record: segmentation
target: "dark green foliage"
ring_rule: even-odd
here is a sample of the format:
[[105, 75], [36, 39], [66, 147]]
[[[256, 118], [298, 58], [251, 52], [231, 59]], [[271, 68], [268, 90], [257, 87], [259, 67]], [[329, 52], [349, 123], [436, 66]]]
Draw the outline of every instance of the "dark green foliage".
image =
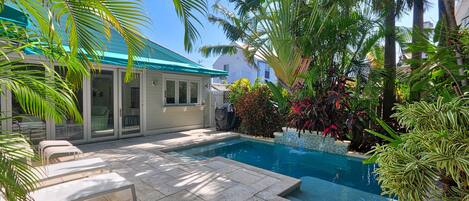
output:
[[246, 134], [256, 136], [268, 137], [273, 138], [273, 132], [281, 131], [282, 123], [282, 118], [278, 111], [275, 107], [271, 100], [272, 99], [272, 95], [268, 87], [264, 85], [262, 85], [249, 92], [239, 98], [235, 105], [236, 113], [241, 119], [241, 128]]

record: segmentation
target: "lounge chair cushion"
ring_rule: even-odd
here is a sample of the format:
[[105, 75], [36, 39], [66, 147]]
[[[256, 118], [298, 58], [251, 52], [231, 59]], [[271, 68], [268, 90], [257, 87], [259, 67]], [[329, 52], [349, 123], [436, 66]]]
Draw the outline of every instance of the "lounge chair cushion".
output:
[[42, 154], [45, 148], [49, 147], [66, 146], [74, 146], [69, 141], [63, 140], [44, 140], [39, 143], [38, 147], [40, 154]]
[[35, 168], [37, 174], [39, 178], [40, 188], [64, 182], [94, 175], [109, 172], [108, 166], [106, 162], [99, 158], [91, 158], [89, 159], [84, 159], [73, 161], [63, 162], [49, 165], [41, 166]]
[[74, 146], [61, 146], [57, 147], [49, 147], [45, 149], [44, 148], [43, 156], [42, 156], [45, 161], [47, 165], [51, 159], [54, 157], [67, 155], [69, 156], [71, 155], [76, 156], [83, 153], [82, 152], [81, 150]]
[[38, 190], [30, 193], [31, 197], [36, 201], [73, 201], [84, 200], [94, 198], [105, 195], [125, 190], [131, 190], [132, 194], [131, 196], [131, 200], [136, 200], [135, 189], [134, 185], [121, 176], [116, 173], [109, 173], [86, 178], [72, 181], [44, 188]]

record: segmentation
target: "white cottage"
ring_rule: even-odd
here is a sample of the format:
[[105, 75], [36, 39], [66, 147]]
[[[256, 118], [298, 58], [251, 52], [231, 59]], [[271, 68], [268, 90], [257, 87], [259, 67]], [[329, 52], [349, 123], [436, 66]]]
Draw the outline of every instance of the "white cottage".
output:
[[[70, 120], [58, 125], [53, 121], [40, 119], [26, 115], [18, 118], [2, 121], [2, 129], [9, 129], [22, 132], [36, 142], [43, 139], [59, 139], [70, 140], [76, 143], [81, 143], [116, 139], [137, 136], [171, 132], [205, 127], [209, 127], [209, 108], [210, 102], [209, 91], [212, 77], [224, 76], [228, 75], [225, 71], [206, 68], [150, 40], [146, 40], [147, 47], [142, 58], [139, 58], [136, 65], [133, 69], [134, 77], [130, 82], [124, 82], [125, 70], [127, 63], [127, 50], [122, 38], [114, 31], [111, 41], [106, 44], [107, 50], [104, 54], [100, 72], [93, 72], [89, 78], [85, 78], [81, 89], [77, 91], [78, 105], [84, 120], [82, 125]], [[1, 94], [1, 112], [9, 115], [18, 116], [24, 113], [10, 92]], [[20, 12], [5, 5], [6, 11], [2, 12], [0, 18], [22, 23], [28, 24], [25, 16]], [[26, 62], [43, 62], [40, 55], [29, 55]]]

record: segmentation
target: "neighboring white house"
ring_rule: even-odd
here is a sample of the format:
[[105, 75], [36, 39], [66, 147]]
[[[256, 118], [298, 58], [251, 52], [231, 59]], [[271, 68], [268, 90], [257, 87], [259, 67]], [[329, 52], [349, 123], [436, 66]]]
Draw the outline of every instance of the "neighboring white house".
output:
[[214, 62], [213, 67], [214, 69], [223, 70], [229, 72], [227, 77], [214, 78], [213, 81], [215, 83], [222, 83], [225, 81], [231, 83], [239, 79], [244, 78], [249, 79], [253, 84], [258, 77], [262, 81], [267, 80], [276, 83], [277, 79], [273, 70], [268, 66], [266, 62], [259, 57], [256, 57], [255, 60], [256, 66], [249, 64], [244, 55], [240, 47], [236, 53], [237, 54], [229, 55], [222, 55]]
[[[81, 143], [116, 139], [137, 136], [171, 132], [206, 127], [210, 126], [211, 112], [209, 107], [211, 99], [210, 94], [211, 78], [219, 76], [227, 76], [226, 72], [204, 67], [152, 41], [145, 39], [146, 47], [141, 57], [136, 59], [133, 71], [133, 79], [128, 82], [124, 81], [127, 63], [127, 49], [123, 39], [112, 29], [112, 38], [105, 43], [106, 50], [101, 61], [101, 70], [91, 72], [91, 76], [83, 78], [82, 88], [76, 91], [77, 105], [83, 117], [83, 122], [79, 123], [72, 120], [65, 121], [60, 124], [50, 120], [45, 120], [25, 114], [22, 108], [15, 100], [14, 94], [5, 90], [0, 95], [0, 112], [9, 116], [16, 116], [16, 119], [5, 119], [0, 121], [2, 129], [17, 131], [27, 135], [35, 142], [45, 139], [61, 139]], [[18, 10], [5, 6], [4, 11], [0, 13], [0, 18], [14, 22], [24, 26], [28, 26], [27, 17]], [[38, 53], [36, 54], [28, 54], [24, 60], [28, 63], [40, 63], [46, 60]], [[99, 35], [95, 37], [105, 37]]]
[[467, 28], [469, 28], [469, 0], [458, 0], [457, 2], [456, 0], [455, 14], [456, 20], [459, 26], [460, 25], [461, 25]]

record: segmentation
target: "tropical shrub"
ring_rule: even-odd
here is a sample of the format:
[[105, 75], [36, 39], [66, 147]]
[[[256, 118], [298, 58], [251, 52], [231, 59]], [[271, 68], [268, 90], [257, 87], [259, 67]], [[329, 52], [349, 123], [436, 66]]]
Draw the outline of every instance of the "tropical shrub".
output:
[[379, 182], [385, 194], [398, 196], [402, 200], [469, 200], [469, 194], [469, 102], [468, 98], [457, 98], [445, 103], [443, 98], [439, 97], [436, 102], [431, 103], [422, 101], [404, 105], [395, 106], [396, 113], [392, 116], [397, 119], [400, 125], [408, 128], [408, 133], [390, 138], [385, 136], [391, 143], [384, 145], [377, 145], [374, 150], [373, 157], [379, 166], [376, 170]]
[[250, 79], [242, 78], [238, 80], [237, 80], [231, 84], [230, 84], [228, 88], [229, 90], [228, 97], [228, 101], [233, 104], [237, 104], [235, 103], [243, 96], [247, 93], [251, 91], [251, 84], [249, 80]]
[[[79, 111], [74, 103], [75, 97], [70, 83], [58, 75], [55, 79], [48, 79], [45, 74], [57, 75], [57, 72], [46, 64], [55, 61], [56, 65], [78, 73], [87, 72], [75, 57], [69, 57], [65, 51], [61, 51], [62, 47], [48, 46], [41, 42], [43, 38], [33, 32], [33, 31], [10, 22], [0, 20], [0, 40], [2, 44], [0, 48], [0, 87], [0, 95], [9, 91], [25, 112], [43, 119], [51, 119], [57, 122], [61, 122], [66, 116], [80, 123], [81, 117]], [[22, 134], [13, 132], [4, 128], [0, 128], [0, 197], [9, 200], [30, 200], [29, 193], [35, 189], [38, 178], [31, 165], [26, 162], [32, 160], [35, 156], [34, 152], [30, 143]], [[42, 52], [45, 57], [44, 62], [40, 64], [24, 64], [25, 50], [33, 50]], [[0, 113], [0, 121], [16, 118], [11, 116], [6, 113]]]
[[290, 111], [290, 100], [289, 100], [291, 97], [287, 90], [278, 84], [277, 85], [267, 80], [266, 84], [269, 88], [272, 93], [272, 101], [277, 111], [281, 117], [282, 119], [282, 126], [286, 125], [287, 117]]
[[282, 123], [282, 118], [275, 107], [271, 101], [272, 96], [270, 91], [268, 87], [264, 85], [258, 87], [240, 97], [238, 101], [236, 102], [235, 107], [237, 115], [241, 118], [241, 130], [249, 135], [258, 136], [269, 137], [273, 137], [273, 132], [281, 131]]

